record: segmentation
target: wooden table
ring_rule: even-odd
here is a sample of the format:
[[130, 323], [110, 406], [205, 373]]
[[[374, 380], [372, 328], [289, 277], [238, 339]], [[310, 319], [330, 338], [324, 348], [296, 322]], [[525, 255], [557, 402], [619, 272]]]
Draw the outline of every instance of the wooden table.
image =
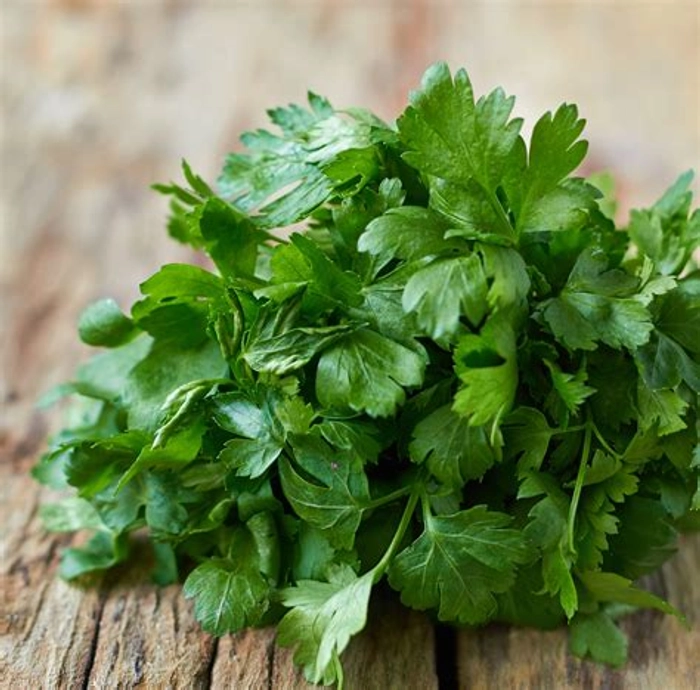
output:
[[[542, 3], [449, 3], [438, 13], [422, 0], [395, 2], [200, 2], [148, 0], [8, 0], [2, 10], [2, 239], [0, 243], [0, 540], [0, 689], [9, 690], [72, 688], [305, 688], [286, 651], [274, 647], [272, 630], [254, 631], [215, 640], [199, 631], [178, 586], [156, 589], [137, 568], [123, 569], [82, 592], [56, 579], [57, 560], [69, 539], [44, 533], [36, 512], [46, 495], [26, 475], [59, 417], [34, 411], [33, 402], [42, 391], [67, 377], [86, 354], [73, 331], [78, 313], [90, 300], [111, 294], [126, 308], [136, 296], [136, 285], [162, 263], [193, 258], [163, 237], [164, 203], [146, 190], [150, 183], [176, 177], [179, 158], [184, 155], [209, 179], [243, 128], [259, 124], [265, 107], [298, 99], [308, 85], [345, 104], [368, 104], [387, 117], [397, 113], [426, 64], [439, 56], [470, 67], [480, 89], [502, 84], [525, 95], [520, 110], [530, 117], [566, 98], [579, 101], [590, 122], [595, 163], [625, 173], [627, 203], [649, 202], [676, 173], [699, 160], [697, 124], [698, 44], [700, 24], [695, 3], [556, 2]], [[457, 688], [493, 690], [583, 688], [694, 690], [700, 686], [700, 538], [683, 539], [679, 553], [651, 584], [697, 624], [689, 633], [672, 619], [644, 611], [629, 618], [630, 662], [624, 671], [612, 671], [567, 657], [564, 632], [542, 633], [498, 627], [458, 634], [390, 601], [373, 601], [373, 625], [350, 646], [345, 658], [349, 689]], [[654, 86], [648, 89], [649, 64], [653, 64]]]

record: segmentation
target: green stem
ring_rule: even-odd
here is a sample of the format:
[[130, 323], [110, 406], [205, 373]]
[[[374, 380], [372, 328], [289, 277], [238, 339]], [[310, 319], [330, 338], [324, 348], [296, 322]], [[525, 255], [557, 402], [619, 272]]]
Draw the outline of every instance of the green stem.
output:
[[613, 455], [616, 459], [621, 459], [622, 455], [618, 453], [613, 449], [602, 435], [598, 429], [594, 422], [591, 421], [592, 430], [596, 438], [601, 445], [609, 454]]
[[367, 509], [374, 509], [390, 503], [409, 494], [412, 490], [411, 487], [406, 486], [371, 501], [366, 506]]
[[581, 495], [590, 453], [592, 434], [592, 429], [590, 423], [586, 423], [585, 434], [581, 459], [570, 506], [568, 518], [568, 542], [571, 553], [575, 554], [576, 550], [574, 544], [574, 531], [576, 514]]
[[413, 489], [405, 508], [399, 524], [392, 540], [389, 546], [379, 562], [373, 569], [373, 583], [376, 584], [384, 574], [397, 550], [410, 523], [417, 503], [422, 492], [422, 485]]
[[556, 429], [553, 431], [553, 435], [562, 435], [570, 433], [578, 432], [586, 429], [588, 425], [584, 424], [583, 425], [579, 425], [571, 427], [564, 429]]

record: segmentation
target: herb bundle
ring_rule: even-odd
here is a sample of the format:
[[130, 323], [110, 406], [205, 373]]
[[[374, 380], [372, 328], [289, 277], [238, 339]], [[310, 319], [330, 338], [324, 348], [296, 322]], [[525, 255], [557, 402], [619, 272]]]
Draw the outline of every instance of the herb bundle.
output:
[[[82, 341], [103, 349], [50, 397], [73, 396], [72, 418], [33, 471], [36, 479], [53, 487], [73, 487], [75, 495], [42, 510], [49, 529], [94, 531], [86, 545], [64, 551], [59, 572], [69, 580], [129, 559], [129, 533], [146, 528], [153, 546], [156, 580], [164, 584], [185, 575], [184, 589], [203, 628], [217, 635], [277, 621], [279, 644], [296, 647], [295, 659], [313, 682], [342, 682], [341, 652], [365, 624], [371, 589], [384, 577], [408, 607], [434, 611], [440, 620], [476, 626], [495, 620], [550, 629], [568, 621], [572, 652], [619, 666], [626, 657], [626, 641], [614, 618], [632, 606], [675, 612], [668, 603], [633, 584], [672, 556], [679, 529], [697, 527], [699, 512], [700, 273], [691, 256], [700, 243], [700, 212], [691, 212], [690, 173], [683, 175], [650, 209], [633, 211], [627, 228], [615, 229], [612, 203], [592, 181], [572, 176], [587, 151], [576, 106], [565, 105], [539, 119], [527, 145], [511, 112], [515, 102], [498, 89], [476, 101], [467, 73], [431, 66], [394, 127], [362, 109], [334, 110], [326, 99], [310, 93], [308, 109], [295, 106], [268, 111], [276, 130], [243, 134], [244, 152], [229, 155], [215, 191], [183, 163], [185, 183], [155, 186], [172, 197], [169, 235], [209, 255], [217, 271], [181, 264], [166, 265], [141, 285], [143, 296], [126, 316], [111, 299], [89, 306], [78, 323]], [[304, 229], [287, 236], [280, 229], [302, 223]]]

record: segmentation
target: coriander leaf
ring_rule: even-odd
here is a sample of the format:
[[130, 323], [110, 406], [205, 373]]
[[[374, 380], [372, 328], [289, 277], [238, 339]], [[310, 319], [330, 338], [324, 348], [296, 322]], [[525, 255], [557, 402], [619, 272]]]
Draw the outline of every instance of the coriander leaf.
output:
[[663, 296], [659, 315], [656, 324], [658, 330], [681, 345], [686, 350], [696, 355], [700, 353], [700, 272], [696, 272], [689, 275], [677, 283], [677, 289]]
[[89, 573], [98, 572], [105, 570], [125, 560], [128, 555], [127, 541], [124, 535], [119, 535], [108, 531], [100, 530], [82, 547], [65, 549], [62, 554], [59, 572], [64, 579], [71, 580]]
[[378, 428], [377, 425], [364, 420], [339, 420], [327, 419], [313, 427], [313, 431], [320, 434], [331, 446], [340, 450], [356, 453], [364, 462], [376, 462], [382, 450], [390, 445], [393, 439], [390, 434], [386, 433], [388, 430]]
[[250, 220], [219, 198], [212, 197], [194, 211], [206, 250], [223, 276], [242, 277], [249, 278], [254, 276], [258, 259], [259, 247], [269, 236], [257, 229]]
[[477, 254], [451, 258], [439, 258], [414, 273], [406, 284], [402, 300], [404, 311], [415, 312], [417, 323], [435, 340], [452, 336], [457, 332], [460, 325], [460, 317], [464, 314], [474, 326], [479, 324], [486, 313], [486, 305], [485, 300], [488, 289], [483, 267]]
[[609, 541], [610, 550], [605, 554], [603, 569], [613, 571], [633, 580], [656, 570], [677, 551], [677, 533], [669, 520], [669, 515], [659, 501], [639, 496], [631, 496], [618, 511], [619, 526], [616, 534], [612, 535]]
[[344, 335], [354, 330], [355, 326], [347, 325], [293, 328], [273, 337], [257, 339], [248, 345], [244, 354], [244, 358], [251, 368], [256, 371], [283, 375], [300, 368], [307, 364], [318, 354], [337, 341]]
[[[310, 110], [305, 118], [296, 117], [301, 108], [294, 106], [285, 110], [296, 114], [289, 116], [279, 116], [283, 109], [271, 111], [271, 119], [283, 129], [283, 137], [264, 130], [246, 133], [240, 139], [249, 152], [230, 154], [218, 181], [222, 195], [247, 214], [257, 210], [256, 222], [263, 227], [273, 227], [291, 224], [305, 217], [329, 198], [335, 189], [354, 181], [359, 176], [361, 181], [353, 187], [357, 191], [376, 173], [378, 165], [372, 148], [371, 131], [380, 122], [377, 118], [370, 121], [359, 111], [346, 116], [337, 115], [327, 100], [309, 93]], [[292, 120], [296, 123], [293, 129], [286, 125]]]
[[649, 339], [653, 326], [650, 313], [644, 305], [634, 297], [638, 285], [638, 280], [618, 269], [606, 270], [607, 260], [601, 251], [587, 250], [581, 254], [570, 274], [567, 284], [558, 297], [545, 301], [542, 306], [542, 316], [554, 335], [570, 349], [595, 350], [599, 341], [617, 349], [624, 347], [633, 350], [645, 344]]
[[78, 368], [74, 382], [69, 384], [70, 392], [76, 392], [83, 396], [97, 399], [116, 404], [122, 404], [125, 391], [127, 377], [136, 365], [146, 357], [152, 346], [152, 341], [150, 337], [144, 335], [130, 342], [94, 356]]
[[483, 257], [485, 272], [490, 284], [487, 297], [489, 306], [493, 309], [504, 309], [512, 305], [521, 306], [527, 297], [531, 283], [522, 256], [512, 248], [480, 244], [478, 248]]
[[569, 415], [576, 416], [580, 407], [586, 399], [596, 392], [594, 388], [586, 385], [587, 373], [583, 367], [575, 374], [567, 373], [561, 370], [557, 364], [547, 360], [543, 360], [549, 371], [551, 376], [553, 388], [544, 404], [551, 414], [562, 424], [568, 423]]
[[459, 70], [453, 79], [445, 63], [438, 63], [425, 71], [420, 90], [411, 93], [411, 104], [398, 120], [399, 133], [408, 150], [404, 157], [408, 163], [421, 171], [453, 182], [468, 184], [472, 180], [478, 183], [483, 197], [490, 203], [501, 219], [497, 233], [510, 237], [514, 233], [494, 193], [508, 167], [510, 153], [518, 137], [521, 119], [509, 120], [514, 102], [499, 89], [475, 102], [471, 84], [465, 70]]
[[577, 577], [596, 601], [628, 604], [635, 607], [656, 609], [683, 619], [682, 615], [670, 604], [653, 594], [635, 587], [631, 581], [617, 574], [597, 571], [587, 571], [579, 573]]
[[328, 684], [340, 679], [338, 672], [338, 657], [346, 647], [351, 637], [363, 629], [366, 623], [369, 599], [373, 583], [373, 570], [358, 578], [348, 566], [337, 571], [329, 583], [303, 579], [293, 587], [282, 590], [281, 595], [283, 604], [291, 609], [279, 623], [277, 641], [281, 646], [296, 646], [294, 661], [303, 667], [305, 675], [310, 682]]
[[636, 352], [636, 359], [640, 366], [641, 372], [648, 389], [657, 390], [675, 388], [683, 381], [695, 392], [700, 392], [700, 363], [692, 359], [681, 345], [657, 330], [652, 336], [650, 341]]
[[597, 190], [581, 179], [565, 179], [580, 164], [587, 150], [587, 142], [578, 139], [586, 122], [578, 117], [576, 105], [562, 104], [553, 115], [549, 112], [542, 116], [533, 129], [527, 161], [524, 145], [516, 146], [513, 153], [512, 168], [506, 182], [506, 191], [517, 219], [516, 227], [521, 237], [534, 233], [579, 230], [588, 219], [588, 213], [596, 207]]
[[474, 180], [459, 183], [433, 177], [430, 182], [430, 208], [437, 212], [449, 224], [449, 228], [445, 234], [445, 238], [461, 238], [469, 240], [477, 240], [492, 244], [506, 245], [512, 242], [509, 228], [504, 225], [503, 211], [484, 191], [478, 182]]
[[145, 298], [134, 304], [132, 308], [132, 315], [135, 323], [165, 345], [181, 348], [196, 347], [202, 344], [207, 338], [206, 330], [209, 318], [210, 307], [220, 304], [224, 299], [224, 285], [219, 277], [198, 267], [181, 264], [171, 264], [165, 266], [140, 286]]
[[53, 532], [70, 532], [85, 529], [99, 529], [104, 527], [96, 510], [90, 502], [80, 497], [66, 497], [58, 503], [41, 505], [39, 511], [42, 522], [46, 529]]
[[530, 555], [520, 532], [508, 527], [512, 518], [502, 513], [492, 512], [482, 505], [445, 517], [426, 515], [423, 534], [412, 544], [395, 557], [389, 571], [389, 580], [392, 587], [401, 592], [401, 599], [404, 604], [420, 610], [437, 607], [440, 620], [474, 624], [485, 622], [495, 613], [497, 605], [493, 594], [507, 591], [514, 581], [517, 564], [525, 563]]
[[688, 403], [673, 390], [666, 389], [657, 391], [650, 389], [640, 381], [637, 390], [637, 406], [640, 428], [645, 432], [652, 428], [656, 425], [657, 432], [661, 437], [684, 429], [687, 425], [683, 418], [688, 407]]
[[372, 417], [382, 417], [392, 415], [405, 399], [404, 387], [414, 387], [421, 384], [426, 361], [420, 355], [395, 341], [367, 328], [362, 328], [344, 337], [321, 354], [318, 365], [316, 379], [316, 394], [323, 407], [364, 411]]
[[577, 168], [585, 156], [588, 146], [587, 142], [579, 139], [586, 122], [578, 117], [578, 108], [571, 104], [562, 104], [553, 116], [550, 112], [545, 113], [537, 122], [531, 136], [528, 166], [524, 183], [526, 195], [521, 207], [527, 208], [528, 203], [549, 190]]
[[282, 452], [282, 445], [274, 439], [233, 439], [226, 442], [223, 449], [217, 458], [229, 468], [235, 470], [237, 475], [241, 476], [258, 477], [265, 473], [274, 463]]
[[692, 254], [700, 244], [700, 214], [696, 210], [689, 218], [689, 211], [692, 200], [692, 193], [689, 188], [693, 177], [693, 171], [686, 171], [651, 209], [632, 211], [628, 232], [632, 240], [642, 252], [652, 259], [659, 273], [666, 276], [679, 273], [686, 266]]
[[544, 415], [538, 409], [526, 407], [519, 407], [507, 416], [503, 423], [503, 430], [507, 452], [513, 457], [521, 456], [518, 465], [518, 471], [539, 470], [547, 454], [550, 442], [556, 431], [550, 427]]
[[573, 564], [573, 559], [568, 547], [567, 531], [570, 505], [569, 497], [561, 490], [558, 480], [551, 475], [539, 472], [523, 472], [524, 478], [518, 494], [519, 500], [545, 495], [529, 511], [528, 516], [530, 520], [524, 530], [524, 536], [542, 552], [542, 573], [545, 592], [558, 597], [562, 607], [569, 619], [574, 615], [578, 607], [578, 595], [571, 571]]
[[213, 558], [206, 560], [191, 572], [184, 584], [183, 590], [186, 597], [194, 599], [194, 607], [195, 617], [205, 631], [218, 636], [231, 632], [235, 632], [258, 623], [268, 607], [269, 586], [259, 569], [259, 562], [252, 536], [245, 528], [240, 527], [233, 533], [231, 558]]
[[341, 551], [336, 549], [328, 538], [326, 531], [314, 527], [303, 521], [299, 525], [295, 542], [292, 563], [293, 580], [297, 582], [304, 580], [324, 580], [328, 578], [339, 563], [345, 560], [351, 565], [354, 558], [354, 551]]
[[577, 564], [580, 568], [597, 569], [602, 562], [604, 553], [609, 550], [608, 536], [616, 533], [618, 520], [614, 512], [616, 503], [621, 503], [630, 495], [636, 493], [639, 481], [634, 472], [637, 468], [597, 449], [585, 472], [583, 482], [584, 487], [576, 516], [575, 527], [575, 546], [577, 553]]
[[487, 433], [484, 428], [470, 425], [468, 421], [453, 411], [450, 404], [438, 409], [422, 420], [413, 431], [413, 439], [408, 447], [412, 461], [419, 463], [426, 462], [431, 473], [440, 481], [459, 491], [468, 480], [481, 478], [484, 474], [496, 461], [495, 453], [489, 444]]
[[369, 505], [369, 489], [366, 475], [346, 453], [335, 453], [323, 442], [309, 438], [305, 443], [297, 441], [295, 455], [301, 469], [310, 475], [312, 481], [306, 480], [284, 456], [278, 463], [283, 492], [297, 515], [308, 523], [320, 529], [327, 530], [329, 539], [339, 548], [351, 549], [364, 510]]
[[416, 260], [428, 256], [439, 254], [459, 246], [455, 241], [446, 241], [444, 236], [448, 226], [439, 216], [428, 209], [420, 207], [403, 206], [398, 208], [391, 208], [383, 215], [371, 221], [358, 241], [358, 250], [374, 255], [380, 260], [376, 271], [393, 259]]
[[460, 414], [468, 417], [471, 425], [477, 426], [491, 423], [505, 415], [510, 409], [513, 403], [518, 381], [518, 374], [516, 358], [515, 335], [506, 318], [492, 316], [483, 327], [479, 335], [469, 334], [460, 337], [455, 354], [455, 371], [463, 384], [454, 397], [453, 409]]
[[96, 346], [115, 347], [125, 344], [134, 338], [139, 332], [131, 320], [123, 314], [114, 300], [110, 299], [103, 299], [92, 304], [84, 310], [79, 319], [78, 329], [81, 340], [86, 344]]
[[571, 652], [575, 655], [582, 658], [589, 656], [595, 661], [608, 664], [614, 667], [621, 667], [626, 662], [628, 643], [626, 635], [606, 613], [601, 611], [588, 614], [581, 613], [577, 614], [570, 623], [570, 632], [569, 643]]
[[296, 233], [292, 238], [292, 243], [281, 247], [276, 251], [271, 260], [272, 276], [273, 282], [280, 285], [289, 284], [293, 286], [307, 285], [308, 297], [304, 296], [307, 308], [311, 313], [323, 311], [334, 306], [356, 306], [361, 302], [359, 277], [354, 273], [342, 270], [312, 242], [308, 238]]
[[176, 388], [192, 381], [203, 379], [218, 379], [225, 375], [227, 368], [216, 343], [209, 341], [195, 349], [176, 349], [165, 344], [156, 344], [146, 356], [126, 375], [125, 403], [129, 411], [129, 424], [131, 428], [155, 431], [161, 419], [161, 409], [169, 394]]
[[267, 400], [260, 406], [242, 394], [238, 393], [226, 393], [216, 396], [213, 411], [213, 416], [219, 426], [228, 431], [244, 438], [238, 438], [227, 441], [219, 455], [218, 459], [237, 472], [239, 476], [259, 477], [275, 462], [284, 447], [285, 437], [284, 429], [276, 418], [271, 401]]

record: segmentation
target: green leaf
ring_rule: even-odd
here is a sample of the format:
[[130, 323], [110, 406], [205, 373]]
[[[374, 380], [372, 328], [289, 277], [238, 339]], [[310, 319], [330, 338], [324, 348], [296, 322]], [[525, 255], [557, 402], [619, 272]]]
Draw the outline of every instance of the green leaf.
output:
[[303, 327], [293, 328], [273, 337], [257, 339], [246, 347], [244, 358], [253, 370], [281, 375], [297, 370], [310, 362], [315, 356], [347, 334], [356, 328], [350, 325], [338, 325], [312, 328]]
[[41, 505], [39, 513], [43, 524], [46, 529], [53, 532], [70, 532], [85, 529], [99, 529], [105, 527], [95, 509], [89, 501], [78, 497], [68, 497], [57, 503]]
[[620, 603], [642, 608], [652, 608], [678, 617], [683, 620], [683, 616], [671, 605], [662, 599], [649, 592], [636, 588], [631, 581], [615, 573], [609, 573], [597, 571], [586, 571], [578, 574], [578, 578], [584, 586], [596, 601]]
[[568, 545], [567, 533], [570, 504], [569, 497], [561, 490], [558, 480], [551, 475], [539, 472], [523, 472], [524, 477], [518, 496], [519, 500], [544, 495], [530, 510], [528, 514], [530, 520], [524, 530], [524, 536], [542, 552], [542, 573], [545, 592], [558, 597], [567, 618], [571, 619], [578, 607], [578, 595], [571, 572], [573, 561]]
[[425, 208], [409, 206], [404, 206], [397, 208], [391, 208], [383, 215], [375, 219], [367, 225], [365, 232], [359, 237], [357, 250], [375, 255], [380, 260], [380, 267], [393, 259], [400, 259], [409, 261], [421, 259], [427, 256], [437, 255], [455, 248], [458, 244], [454, 241], [445, 240], [444, 236], [448, 226], [438, 215]]
[[170, 346], [156, 344], [144, 359], [139, 362], [127, 375], [124, 396], [129, 412], [129, 423], [132, 428], [155, 431], [158, 427], [162, 416], [161, 410], [168, 396], [174, 389], [196, 380], [221, 378], [227, 373], [227, 366], [222, 358], [217, 344], [207, 340], [205, 344], [195, 349], [176, 349]]
[[526, 269], [526, 265], [521, 255], [511, 248], [486, 245], [479, 245], [479, 252], [483, 255], [485, 272], [490, 284], [487, 297], [489, 306], [493, 309], [504, 309], [511, 306], [521, 306], [526, 299], [530, 289], [531, 282]]
[[610, 616], [603, 612], [596, 612], [591, 614], [584, 614], [580, 613], [571, 621], [569, 643], [571, 652], [575, 655], [582, 658], [590, 656], [594, 661], [610, 665], [617, 668], [623, 666], [627, 659], [628, 640], [626, 636], [615, 623]]
[[140, 332], [135, 327], [132, 321], [122, 313], [115, 301], [111, 299], [103, 299], [92, 304], [84, 310], [79, 319], [78, 329], [81, 340], [87, 344], [94, 346], [115, 347], [125, 344], [134, 338]]
[[689, 404], [673, 390], [650, 390], [640, 381], [637, 390], [637, 404], [641, 431], [646, 431], [656, 426], [657, 433], [661, 436], [667, 435], [684, 429], [687, 425], [683, 418]]
[[279, 623], [277, 641], [282, 646], [296, 647], [294, 661], [303, 667], [306, 678], [313, 683], [330, 684], [340, 679], [338, 672], [338, 658], [354, 635], [365, 627], [369, 600], [373, 582], [373, 571], [358, 578], [349, 567], [339, 570], [330, 582], [303, 580], [281, 592], [282, 603], [291, 609]]
[[697, 211], [689, 218], [689, 212], [692, 199], [692, 193], [689, 188], [693, 178], [693, 171], [688, 171], [683, 174], [651, 209], [632, 211], [628, 232], [632, 240], [646, 256], [652, 259], [658, 272], [664, 275], [672, 275], [681, 271], [687, 264], [692, 254], [700, 244], [700, 215]]
[[542, 116], [534, 127], [526, 163], [524, 145], [516, 148], [514, 153], [513, 168], [506, 184], [506, 190], [517, 218], [516, 227], [521, 236], [536, 233], [578, 230], [586, 222], [589, 212], [596, 207], [597, 190], [580, 179], [566, 179], [582, 161], [587, 151], [587, 142], [578, 139], [586, 122], [578, 117], [576, 105], [562, 104], [553, 115], [549, 111]]
[[125, 560], [128, 554], [127, 542], [125, 535], [118, 535], [112, 532], [100, 530], [84, 546], [77, 548], [69, 548], [63, 551], [59, 568], [59, 575], [66, 580], [71, 580], [90, 573], [98, 573], [112, 567]]
[[594, 350], [600, 341], [616, 349], [623, 347], [634, 350], [648, 342], [653, 326], [650, 313], [641, 301], [634, 298], [638, 285], [638, 280], [618, 269], [607, 270], [607, 260], [602, 252], [590, 250], [582, 253], [572, 271], [566, 286], [559, 296], [544, 303], [542, 309], [542, 316], [554, 335], [570, 349]]
[[259, 558], [253, 538], [247, 529], [240, 527], [231, 536], [231, 558], [213, 558], [206, 560], [191, 572], [184, 584], [183, 590], [186, 597], [194, 599], [195, 617], [205, 631], [220, 636], [230, 632], [235, 632], [258, 623], [269, 606], [269, 586], [260, 570]]
[[[475, 102], [472, 86], [465, 71], [459, 70], [453, 79], [445, 63], [438, 63], [427, 70], [422, 80], [421, 89], [410, 94], [411, 104], [398, 120], [399, 132], [408, 149], [404, 157], [411, 165], [422, 171], [457, 183], [468, 184], [473, 180], [480, 186], [484, 197], [494, 208], [499, 205], [494, 192], [508, 169], [510, 153], [517, 141], [521, 120], [509, 120], [514, 102], [499, 89]], [[512, 231], [501, 210], [502, 223], [498, 234], [511, 235]]]
[[333, 451], [321, 441], [309, 438], [303, 443], [296, 441], [295, 456], [301, 469], [310, 476], [311, 481], [304, 478], [285, 457], [280, 460], [279, 467], [282, 488], [294, 511], [299, 517], [319, 529], [328, 530], [328, 537], [338, 548], [351, 549], [363, 512], [369, 505], [369, 489], [366, 475], [347, 454]]
[[274, 408], [269, 400], [260, 406], [240, 393], [226, 393], [216, 396], [213, 411], [214, 419], [223, 429], [242, 437], [227, 441], [219, 455], [218, 459], [237, 472], [239, 476], [259, 477], [275, 462], [284, 447], [285, 435], [284, 430], [275, 416]]
[[483, 427], [471, 426], [467, 420], [454, 412], [449, 404], [438, 409], [422, 420], [413, 431], [413, 439], [410, 444], [409, 451], [412, 461], [419, 463], [426, 462], [431, 473], [441, 482], [458, 490], [468, 481], [481, 478], [496, 461], [495, 453], [489, 444], [487, 433]]
[[403, 309], [408, 312], [415, 312], [417, 323], [435, 340], [455, 335], [460, 327], [460, 319], [462, 315], [466, 316], [473, 325], [479, 324], [486, 313], [486, 297], [488, 289], [483, 267], [477, 254], [466, 256], [437, 259], [413, 274], [406, 284], [403, 296]]
[[509, 323], [503, 318], [490, 317], [478, 335], [468, 334], [461, 337], [455, 352], [455, 371], [463, 384], [456, 394], [454, 400], [454, 411], [469, 418], [470, 424], [476, 426], [488, 424], [499, 419], [509, 412], [514, 400], [518, 381], [518, 372], [515, 351], [515, 335]]
[[267, 234], [257, 229], [252, 222], [221, 199], [212, 196], [195, 212], [204, 246], [222, 275], [236, 277], [252, 277], [255, 273], [260, 245], [268, 238]]
[[406, 347], [370, 329], [362, 328], [344, 337], [321, 354], [316, 375], [316, 394], [321, 404], [327, 408], [348, 409], [365, 412], [373, 417], [384, 417], [394, 414], [397, 407], [405, 401], [405, 387], [417, 387], [422, 383], [425, 364], [423, 357]]
[[503, 431], [507, 452], [514, 457], [520, 456], [518, 467], [519, 471], [539, 470], [547, 454], [550, 442], [555, 432], [549, 425], [544, 415], [536, 408], [519, 407], [507, 416], [504, 421]]
[[678, 534], [670, 522], [668, 513], [659, 501], [639, 496], [630, 496], [618, 512], [619, 525], [617, 533], [610, 538], [609, 543], [610, 551], [606, 554], [603, 566], [605, 570], [611, 570], [633, 580], [656, 570], [676, 552]]
[[586, 385], [587, 373], [583, 367], [575, 374], [566, 373], [555, 363], [548, 360], [543, 360], [549, 370], [552, 380], [553, 388], [545, 403], [546, 407], [554, 417], [558, 419], [560, 423], [568, 423], [569, 415], [576, 416], [585, 400], [596, 392], [594, 388]]
[[502, 513], [491, 512], [483, 505], [445, 517], [426, 516], [423, 535], [396, 556], [389, 570], [389, 580], [392, 587], [400, 591], [402, 603], [420, 610], [437, 607], [440, 620], [474, 624], [486, 622], [496, 613], [497, 605], [493, 594], [507, 591], [514, 582], [516, 567], [528, 559], [528, 550], [520, 532], [509, 527], [512, 518]]

